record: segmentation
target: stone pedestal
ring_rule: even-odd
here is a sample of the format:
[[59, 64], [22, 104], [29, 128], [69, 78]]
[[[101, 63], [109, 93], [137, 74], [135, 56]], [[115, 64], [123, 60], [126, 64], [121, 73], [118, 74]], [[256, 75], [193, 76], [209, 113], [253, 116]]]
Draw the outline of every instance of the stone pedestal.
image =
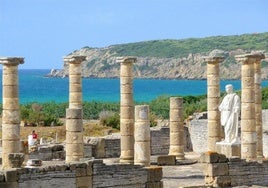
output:
[[216, 151], [217, 153], [225, 155], [228, 158], [235, 157], [239, 157], [240, 159], [241, 155], [241, 144], [239, 143], [226, 143], [223, 141], [221, 142], [217, 142], [216, 145]]
[[184, 159], [184, 133], [183, 114], [183, 107], [182, 109], [183, 99], [180, 97], [171, 97], [170, 100], [170, 142], [169, 155], [175, 155], [176, 157], [176, 159], [180, 160]]
[[132, 65], [136, 62], [136, 58], [130, 57], [118, 57], [116, 62], [120, 63], [120, 124], [121, 144], [121, 148], [120, 163], [132, 163], [133, 165], [134, 159], [134, 111], [133, 90]]
[[[3, 66], [3, 75], [2, 79], [3, 91], [3, 98], [2, 103], [3, 101], [2, 120], [2, 168], [5, 169], [9, 168], [13, 168], [13, 156], [21, 156], [16, 154], [20, 153], [20, 118], [18, 86], [18, 65], [24, 63], [24, 58], [12, 57], [4, 57], [0, 58], [0, 62]], [[18, 165], [22, 165], [20, 163], [16, 166], [18, 169]]]
[[[241, 158], [248, 160], [256, 160], [257, 156], [257, 138], [256, 125], [255, 94], [255, 88], [254, 81], [255, 83], [254, 67], [254, 63], [264, 58], [264, 55], [259, 53], [250, 53], [252, 54], [247, 54], [236, 56], [236, 60], [242, 64], [241, 73], [241, 91], [242, 89], [241, 96]], [[257, 111], [258, 113], [258, 108]]]
[[134, 164], [137, 165], [150, 166], [150, 153], [151, 155], [150, 148], [150, 130], [149, 111], [149, 106], [147, 105], [137, 105], [139, 106], [135, 106], [135, 127], [134, 136], [135, 140], [134, 149], [135, 147]]
[[81, 67], [81, 63], [87, 58], [84, 56], [68, 56], [64, 58], [64, 62], [69, 63], [69, 107], [66, 111], [66, 162], [70, 162], [77, 161], [84, 157], [83, 131], [83, 122], [82, 99], [82, 90]]
[[220, 113], [218, 107], [219, 107], [220, 99], [220, 92], [219, 63], [223, 61], [225, 59], [221, 56], [214, 56], [210, 57], [206, 57], [204, 61], [207, 61], [207, 101], [208, 123], [208, 151], [216, 152], [216, 142], [219, 142], [222, 138], [222, 129], [220, 123]]

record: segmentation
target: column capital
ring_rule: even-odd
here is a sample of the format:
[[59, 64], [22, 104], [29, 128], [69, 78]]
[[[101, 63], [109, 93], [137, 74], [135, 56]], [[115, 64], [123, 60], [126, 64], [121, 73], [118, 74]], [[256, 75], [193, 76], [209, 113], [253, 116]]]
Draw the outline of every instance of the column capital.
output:
[[207, 56], [203, 57], [204, 61], [208, 63], [220, 63], [224, 61], [226, 59], [222, 56]]
[[116, 60], [117, 63], [134, 63], [138, 60], [137, 59], [136, 57], [127, 56], [125, 57], [117, 57]]
[[86, 60], [86, 56], [72, 55], [70, 56], [66, 56], [62, 58], [64, 58], [64, 62], [76, 64], [80, 64], [82, 62]]
[[22, 57], [0, 57], [0, 64], [5, 65], [16, 65], [23, 64], [24, 62], [24, 58]]
[[265, 58], [264, 54], [261, 52], [253, 52], [251, 53], [239, 55], [236, 55], [235, 57], [236, 61], [240, 62], [238, 63], [246, 64], [255, 63], [255, 62], [257, 63], [261, 61], [261, 60]]

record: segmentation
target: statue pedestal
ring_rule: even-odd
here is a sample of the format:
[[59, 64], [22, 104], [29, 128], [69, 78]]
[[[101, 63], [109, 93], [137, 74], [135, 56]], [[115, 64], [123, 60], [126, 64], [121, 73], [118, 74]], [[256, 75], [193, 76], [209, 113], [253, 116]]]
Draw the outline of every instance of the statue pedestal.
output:
[[239, 157], [240, 159], [241, 155], [241, 143], [227, 143], [223, 141], [221, 142], [216, 142], [216, 149], [217, 153], [223, 154], [228, 158], [235, 157]]

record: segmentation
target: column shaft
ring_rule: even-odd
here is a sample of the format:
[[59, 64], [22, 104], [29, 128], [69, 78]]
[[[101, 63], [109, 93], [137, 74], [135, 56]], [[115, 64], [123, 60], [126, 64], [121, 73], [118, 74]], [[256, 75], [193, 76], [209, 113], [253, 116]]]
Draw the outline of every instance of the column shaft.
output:
[[150, 166], [150, 130], [149, 111], [149, 106], [147, 105], [137, 105], [139, 106], [135, 106], [135, 132], [134, 134], [135, 140], [134, 149], [135, 147], [134, 164], [137, 165]]
[[84, 157], [83, 131], [83, 122], [82, 99], [82, 88], [81, 67], [81, 63], [85, 60], [85, 56], [70, 56], [64, 58], [64, 62], [69, 63], [69, 107], [66, 111], [66, 162], [70, 162], [77, 161]]
[[255, 86], [254, 82], [258, 80], [254, 78], [254, 63], [263, 56], [259, 54], [246, 54], [242, 55], [236, 56], [236, 60], [242, 64], [241, 81], [242, 81], [241, 86], [242, 91], [241, 96], [241, 158], [248, 160], [256, 160], [257, 154], [257, 143], [256, 122], [256, 112], [259, 112], [255, 108], [256, 97], [255, 92]]
[[124, 57], [126, 58], [117, 58], [117, 62], [120, 63], [120, 124], [121, 144], [121, 148], [120, 163], [133, 163], [134, 161], [134, 111], [133, 90], [133, 83], [132, 68], [133, 64], [136, 60], [136, 58]]
[[2, 77], [3, 91], [3, 100], [2, 123], [2, 168], [5, 169], [15, 167], [12, 165], [12, 161], [10, 161], [9, 155], [13, 153], [20, 153], [20, 114], [19, 107], [18, 84], [18, 65], [24, 63], [24, 58], [0, 58], [0, 64], [3, 64], [3, 73]]
[[183, 99], [180, 97], [171, 97], [170, 100], [170, 142], [169, 155], [175, 155], [177, 159], [181, 160], [184, 159], [184, 133], [183, 114], [183, 109], [182, 107], [183, 103]]
[[217, 142], [221, 141], [222, 137], [222, 129], [220, 123], [220, 113], [218, 108], [220, 101], [220, 88], [219, 83], [220, 85], [219, 70], [219, 63], [223, 61], [225, 59], [222, 57], [208, 57], [207, 59], [206, 57], [207, 63], [207, 102], [208, 124], [208, 151], [211, 151], [215, 152], [216, 150], [216, 142]]

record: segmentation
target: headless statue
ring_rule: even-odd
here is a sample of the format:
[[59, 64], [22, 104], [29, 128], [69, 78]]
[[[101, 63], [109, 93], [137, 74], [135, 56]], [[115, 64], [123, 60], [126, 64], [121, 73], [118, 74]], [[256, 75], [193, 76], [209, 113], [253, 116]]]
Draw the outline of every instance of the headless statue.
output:
[[225, 137], [224, 142], [229, 143], [235, 143], [239, 142], [238, 137], [238, 119], [240, 111], [240, 100], [239, 96], [235, 93], [233, 93], [233, 86], [230, 84], [229, 84], [225, 86], [225, 87], [227, 95], [224, 97], [219, 107], [219, 109], [221, 113], [221, 124], [224, 128]]

